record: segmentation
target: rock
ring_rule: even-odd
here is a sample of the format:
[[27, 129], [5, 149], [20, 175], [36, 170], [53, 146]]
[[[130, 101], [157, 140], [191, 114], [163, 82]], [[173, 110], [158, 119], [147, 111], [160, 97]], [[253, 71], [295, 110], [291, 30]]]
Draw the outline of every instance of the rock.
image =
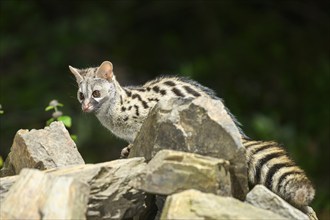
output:
[[16, 134], [9, 154], [3, 168], [0, 173], [0, 177], [17, 174], [24, 168], [34, 168], [42, 170], [58, 167], [62, 167], [71, 165], [84, 164], [84, 160], [79, 153], [75, 144], [62, 122], [53, 122], [50, 126], [43, 129], [37, 130], [34, 129], [30, 131], [21, 129]]
[[[91, 187], [91, 194], [88, 206], [88, 211], [87, 213], [88, 219], [117, 219], [130, 218], [143, 215], [147, 208], [146, 193], [135, 189], [128, 183], [137, 176], [145, 167], [144, 158], [135, 158], [133, 159], [129, 159], [117, 160], [100, 164], [91, 170], [87, 172], [92, 174], [83, 174], [78, 170], [72, 174], [79, 178], [88, 177], [88, 182]], [[61, 172], [60, 170], [56, 172]]]
[[[128, 183], [133, 179], [144, 169], [146, 165], [143, 158], [134, 158], [130, 159], [126, 159], [118, 160], [96, 164], [91, 164], [79, 165], [62, 168], [51, 169], [43, 172], [56, 176], [72, 177], [88, 184], [91, 190], [89, 197], [87, 215], [87, 219], [116, 219], [131, 218], [137, 216], [143, 219], [150, 214], [148, 210], [151, 205], [149, 200], [153, 199], [144, 192], [135, 189]], [[0, 198], [6, 198], [8, 193], [6, 193], [13, 183], [17, 180], [16, 176], [12, 177], [8, 177], [0, 178]]]
[[302, 207], [302, 211], [308, 216], [310, 220], [318, 220], [318, 218], [315, 211], [314, 211], [312, 207], [306, 206], [304, 207]]
[[142, 126], [133, 144], [129, 157], [143, 156], [148, 161], [155, 156], [157, 152], [163, 149], [168, 149], [196, 153], [207, 156], [219, 158], [230, 161], [230, 165], [233, 195], [237, 198], [243, 200], [248, 190], [247, 179], [247, 168], [245, 154], [245, 149], [241, 143], [239, 130], [226, 110], [223, 104], [220, 100], [214, 100], [202, 97], [193, 100], [177, 98], [159, 102], [151, 111]]
[[8, 176], [10, 177], [6, 177], [0, 178], [0, 204], [2, 204], [4, 199], [8, 192], [10, 188], [14, 183], [17, 179], [18, 176]]
[[[153, 109], [143, 125], [134, 143], [122, 152], [124, 156], [131, 151], [130, 158], [95, 164], [85, 164], [63, 124], [56, 122], [42, 130], [21, 130], [17, 132], [10, 153], [5, 163], [5, 168], [0, 171], [0, 176], [14, 175], [21, 171], [19, 175], [0, 178], [0, 219], [148, 219], [307, 219], [318, 220], [312, 208], [308, 207], [300, 208], [306, 215], [294, 208], [263, 186], [256, 186], [248, 195], [245, 203], [231, 197], [244, 199], [247, 191], [247, 173], [245, 150], [240, 141], [239, 131], [220, 100], [200, 98], [195, 100], [175, 99], [160, 103]], [[23, 169], [29, 167], [38, 169]]]
[[240, 201], [234, 198], [228, 197], [224, 197], [202, 192], [195, 190], [187, 190], [182, 192], [168, 196], [160, 219], [287, 219], [267, 210], [263, 210], [246, 203]]
[[295, 208], [271, 191], [264, 186], [262, 185], [257, 185], [247, 194], [246, 198], [246, 202], [247, 202], [257, 207], [267, 210], [269, 210], [282, 216], [291, 219], [303, 220], [304, 219], [308, 220], [310, 218], [309, 217], [299, 210]]
[[53, 176], [34, 169], [23, 169], [14, 185], [12, 186], [3, 202], [1, 206], [0, 215], [0, 219], [86, 219], [85, 212], [86, 214], [89, 191], [89, 187], [87, 184], [70, 177]]
[[148, 164], [139, 177], [133, 182], [133, 186], [138, 189], [151, 193], [159, 195], [169, 195], [188, 189], [196, 189], [202, 191], [220, 195], [231, 196], [231, 188], [230, 175], [228, 170], [229, 168], [229, 162], [222, 159], [214, 158], [191, 153], [169, 150], [160, 150]]
[[51, 172], [56, 175], [70, 175], [88, 182], [91, 188], [91, 192], [88, 205], [87, 215], [88, 219], [98, 219], [102, 218], [107, 219], [116, 219], [131, 218], [135, 216], [141, 216], [147, 212], [147, 197], [146, 193], [135, 189], [128, 184], [133, 179], [143, 170], [146, 165], [144, 162], [144, 158], [135, 158], [131, 159], [117, 160], [89, 166], [91, 167], [82, 169], [83, 166], [70, 169], [72, 171], [61, 169]]

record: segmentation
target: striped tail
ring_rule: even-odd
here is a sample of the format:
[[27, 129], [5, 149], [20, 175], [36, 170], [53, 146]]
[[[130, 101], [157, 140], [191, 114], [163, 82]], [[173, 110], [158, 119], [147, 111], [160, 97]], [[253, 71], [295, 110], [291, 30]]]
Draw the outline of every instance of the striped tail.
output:
[[253, 140], [242, 139], [242, 142], [246, 149], [247, 157], [249, 185], [253, 186], [259, 184], [265, 185], [269, 189], [293, 205], [298, 207], [307, 206], [313, 199], [315, 192], [310, 180], [306, 176], [303, 170], [298, 167], [288, 156], [284, 149], [276, 142], [252, 141]]

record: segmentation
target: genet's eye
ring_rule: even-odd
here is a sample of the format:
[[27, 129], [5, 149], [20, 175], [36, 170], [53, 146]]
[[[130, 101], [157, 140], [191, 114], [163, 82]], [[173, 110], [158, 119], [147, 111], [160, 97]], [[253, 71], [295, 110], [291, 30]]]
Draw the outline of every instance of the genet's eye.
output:
[[85, 98], [83, 93], [81, 92], [79, 92], [79, 98], [80, 100], [84, 100], [84, 98]]
[[94, 90], [92, 94], [93, 97], [95, 98], [99, 98], [100, 96], [100, 91], [98, 90]]

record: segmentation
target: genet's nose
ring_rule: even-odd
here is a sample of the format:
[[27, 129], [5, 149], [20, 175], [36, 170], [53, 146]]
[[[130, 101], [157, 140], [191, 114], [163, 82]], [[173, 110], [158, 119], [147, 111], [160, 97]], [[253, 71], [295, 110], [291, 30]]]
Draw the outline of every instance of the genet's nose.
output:
[[84, 112], [88, 112], [91, 111], [92, 106], [90, 102], [83, 102], [82, 105], [82, 109]]

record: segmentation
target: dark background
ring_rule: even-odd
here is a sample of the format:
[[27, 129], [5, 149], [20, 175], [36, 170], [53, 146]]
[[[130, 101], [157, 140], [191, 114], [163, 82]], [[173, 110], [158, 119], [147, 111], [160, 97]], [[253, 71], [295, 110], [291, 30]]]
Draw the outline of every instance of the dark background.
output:
[[312, 205], [322, 219], [330, 219], [329, 132], [330, 57], [329, 53], [330, 31], [329, 5], [315, 1], [163, 1], [146, 2], [141, 1], [57, 1], [1, 0], [0, 5], [0, 27], [1, 89], [0, 102], [5, 112], [0, 118], [0, 155], [5, 159], [11, 146], [14, 135], [19, 128], [38, 129], [43, 128], [51, 113], [43, 110], [52, 99], [57, 99], [65, 105], [61, 110], [72, 117], [73, 125], [70, 132], [78, 136], [77, 145], [86, 162], [94, 163], [118, 158], [120, 150], [126, 143], [119, 140], [102, 127], [94, 116], [81, 113], [79, 104], [76, 98], [77, 87], [73, 76], [69, 73], [68, 64], [79, 68], [97, 66], [104, 60], [109, 60], [113, 63], [117, 80], [124, 85], [140, 84], [159, 75], [173, 74], [187, 76], [213, 89], [224, 99], [227, 106], [243, 125], [243, 130], [252, 138], [266, 140], [276, 140], [284, 144], [292, 157], [307, 173], [315, 184], [317, 192], [316, 198]]

